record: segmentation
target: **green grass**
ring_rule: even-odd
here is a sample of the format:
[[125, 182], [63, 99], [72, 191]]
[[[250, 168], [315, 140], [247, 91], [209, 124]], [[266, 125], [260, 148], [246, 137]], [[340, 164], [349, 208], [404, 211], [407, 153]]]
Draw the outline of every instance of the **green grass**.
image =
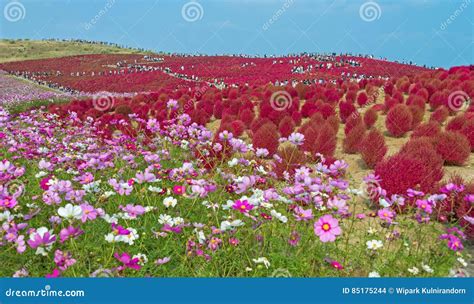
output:
[[132, 49], [98, 44], [99, 43], [94, 44], [74, 42], [50, 41], [24, 40], [12, 40], [2, 39], [0, 42], [0, 62], [20, 61], [24, 60], [52, 58], [77, 55], [90, 54], [135, 54], [148, 53]]

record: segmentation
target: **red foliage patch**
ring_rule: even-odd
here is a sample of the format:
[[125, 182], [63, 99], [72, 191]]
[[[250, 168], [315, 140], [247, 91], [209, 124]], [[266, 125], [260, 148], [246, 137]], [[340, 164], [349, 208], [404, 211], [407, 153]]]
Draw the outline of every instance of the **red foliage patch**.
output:
[[387, 129], [392, 136], [397, 137], [401, 137], [411, 130], [413, 118], [410, 110], [407, 106], [403, 104], [399, 104], [394, 107], [388, 112], [385, 123]]
[[464, 135], [457, 132], [450, 131], [446, 131], [438, 134], [435, 138], [436, 150], [439, 155], [443, 158], [445, 164], [450, 165], [455, 165], [462, 166], [466, 162], [469, 157], [471, 149], [471, 146], [468, 140]]
[[360, 150], [362, 157], [368, 168], [374, 168], [377, 163], [381, 161], [387, 152], [387, 148], [383, 134], [379, 130], [374, 129], [370, 131], [365, 137], [362, 143]]

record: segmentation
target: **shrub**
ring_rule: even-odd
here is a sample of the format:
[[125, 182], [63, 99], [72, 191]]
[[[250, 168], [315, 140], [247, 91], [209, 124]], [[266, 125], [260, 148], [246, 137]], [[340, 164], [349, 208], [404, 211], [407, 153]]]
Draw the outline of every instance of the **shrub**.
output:
[[387, 148], [383, 134], [379, 131], [375, 129], [372, 130], [365, 136], [360, 149], [362, 157], [368, 168], [374, 168], [377, 163], [381, 161], [387, 152]]
[[403, 104], [399, 104], [394, 107], [388, 112], [385, 123], [387, 129], [392, 136], [397, 137], [401, 137], [407, 133], [412, 128], [412, 124], [413, 118], [410, 110], [407, 106]]
[[472, 151], [474, 151], [474, 120], [470, 119], [472, 120], [470, 120], [466, 122], [461, 130], [461, 132], [468, 140], [470, 144], [471, 150]]
[[374, 173], [380, 177], [381, 181], [380, 183], [381, 187], [387, 191], [387, 195], [400, 194], [405, 194], [408, 189], [417, 189], [426, 192], [428, 192], [434, 188], [435, 184], [430, 180], [426, 178], [429, 174], [430, 168], [424, 165], [422, 161], [416, 158], [406, 154], [400, 154], [400, 153], [383, 160], [376, 165]]
[[384, 113], [385, 113], [389, 112], [392, 108], [401, 103], [396, 99], [389, 96], [386, 96], [384, 102]]
[[469, 157], [471, 149], [469, 141], [464, 135], [457, 132], [450, 131], [446, 131], [438, 134], [435, 138], [436, 150], [439, 155], [443, 158], [445, 164], [450, 165], [457, 165], [462, 166], [466, 161]]
[[279, 136], [276, 128], [273, 123], [267, 123], [262, 126], [253, 134], [252, 141], [254, 148], [264, 148], [268, 150], [270, 156], [276, 153], [279, 145]]
[[344, 127], [344, 133], [347, 135], [356, 125], [363, 124], [363, 122], [361, 116], [360, 117], [359, 113], [355, 112], [353, 116], [352, 114], [347, 120]]
[[449, 110], [444, 106], [439, 106], [432, 114], [430, 118], [430, 121], [436, 121], [441, 124], [448, 118], [449, 114]]
[[242, 135], [246, 128], [246, 125], [240, 120], [236, 120], [232, 122], [231, 121], [232, 132], [235, 137], [238, 137]]
[[408, 107], [412, 115], [412, 128], [410, 129], [414, 129], [417, 126], [423, 121], [424, 115], [424, 110], [414, 105], [413, 105], [408, 106]]
[[361, 122], [351, 129], [346, 135], [343, 142], [343, 151], [346, 153], [353, 154], [359, 152], [360, 150], [361, 143], [362, 143], [365, 136], [366, 129], [365, 124]]
[[279, 125], [279, 131], [282, 137], [287, 137], [293, 132], [295, 128], [295, 124], [293, 120], [290, 116], [285, 116], [281, 121]]
[[340, 123], [339, 119], [335, 115], [331, 115], [333, 116], [328, 117], [326, 121], [332, 128], [335, 134], [337, 134], [339, 129]]
[[365, 106], [363, 105], [367, 104], [368, 100], [368, 96], [367, 96], [366, 92], [360, 92], [357, 97], [357, 104], [360, 106]]
[[[273, 124], [273, 122], [267, 118], [258, 117], [251, 123], [250, 128], [253, 133], [256, 133], [258, 129], [264, 125], [269, 123]], [[275, 127], [276, 129], [276, 125], [274, 125]]]
[[438, 182], [442, 179], [443, 175], [443, 159], [435, 150], [434, 139], [427, 137], [417, 137], [409, 140], [400, 150], [400, 154], [405, 154], [422, 161], [424, 165], [430, 169], [427, 173], [426, 179], [430, 181], [433, 185]]
[[339, 105], [339, 112], [340, 118], [343, 123], [347, 122], [346, 121], [356, 110], [355, 106], [350, 102], [346, 102], [340, 102]]
[[323, 154], [324, 156], [331, 157], [334, 155], [335, 150], [337, 141], [336, 140], [336, 134], [333, 129], [329, 123], [325, 123], [321, 125], [313, 125], [315, 124], [308, 125], [304, 128], [303, 135], [305, 136], [305, 140], [302, 146], [302, 150], [310, 152], [314, 157], [314, 154], [319, 153]]
[[373, 107], [371, 107], [365, 112], [364, 117], [364, 122], [367, 128], [369, 129], [373, 127], [373, 126], [376, 122], [378, 118], [378, 114], [377, 113]]
[[255, 117], [255, 115], [252, 110], [247, 108], [247, 109], [242, 110], [239, 116], [239, 119], [244, 122], [244, 123], [246, 126], [250, 126]]
[[465, 115], [463, 114], [464, 115], [459, 115], [454, 117], [450, 120], [446, 126], [446, 130], [449, 131], [460, 131], [463, 127], [467, 120], [466, 119]]
[[431, 122], [424, 123], [417, 126], [414, 130], [412, 134], [412, 137], [421, 137], [425, 136], [429, 137], [433, 137], [440, 133], [441, 131], [441, 126], [436, 122], [431, 121]]
[[302, 116], [300, 112], [296, 111], [294, 111], [291, 115], [292, 118], [295, 123], [295, 125], [299, 126], [301, 124], [302, 120]]
[[279, 150], [278, 153], [282, 161], [275, 161], [274, 171], [279, 178], [283, 177], [283, 174], [285, 171], [292, 175], [294, 174], [296, 169], [300, 167], [302, 164], [306, 163], [306, 157], [304, 152], [297, 147], [293, 146], [288, 146]]

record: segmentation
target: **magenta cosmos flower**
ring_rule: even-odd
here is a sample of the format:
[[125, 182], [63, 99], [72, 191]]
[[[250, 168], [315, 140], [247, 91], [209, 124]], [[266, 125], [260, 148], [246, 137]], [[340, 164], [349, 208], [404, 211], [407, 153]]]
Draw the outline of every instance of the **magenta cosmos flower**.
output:
[[333, 242], [336, 240], [336, 236], [339, 236], [342, 232], [339, 226], [339, 221], [330, 215], [323, 215], [318, 221], [314, 223], [314, 230], [315, 234], [319, 237], [322, 242]]
[[247, 202], [249, 201], [245, 200], [241, 201], [242, 200], [236, 200], [232, 207], [237, 210], [238, 210], [242, 213], [246, 213], [254, 208], [255, 207]]

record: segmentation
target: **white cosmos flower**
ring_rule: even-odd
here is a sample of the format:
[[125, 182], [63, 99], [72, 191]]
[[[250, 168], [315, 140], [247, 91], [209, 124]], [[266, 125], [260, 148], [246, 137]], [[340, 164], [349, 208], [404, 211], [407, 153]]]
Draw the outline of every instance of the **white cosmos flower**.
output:
[[233, 167], [237, 165], [238, 164], [238, 160], [237, 158], [233, 158], [232, 160], [228, 162], [228, 165], [229, 167]]
[[416, 267], [411, 267], [413, 268], [408, 268], [408, 272], [409, 272], [414, 275], [417, 275], [419, 273], [419, 269]]
[[374, 250], [374, 251], [379, 249], [383, 247], [383, 242], [379, 240], [370, 240], [366, 242], [367, 248], [370, 250]]
[[170, 216], [166, 214], [161, 214], [158, 221], [160, 224], [164, 224], [173, 225], [173, 218]]
[[285, 223], [288, 221], [287, 217], [283, 215], [275, 210], [271, 210], [271, 212], [270, 212], [272, 216], [276, 218], [282, 222]]
[[379, 272], [373, 271], [369, 273], [368, 276], [370, 278], [379, 278], [380, 276], [380, 274], [378, 273]]
[[164, 206], [168, 208], [171, 207], [175, 207], [177, 204], [177, 200], [175, 198], [171, 197], [166, 197], [163, 201]]
[[424, 264], [422, 264], [422, 267], [424, 271], [428, 273], [432, 273], [434, 272], [432, 268], [428, 265]]
[[69, 203], [64, 207], [60, 207], [58, 210], [58, 214], [62, 217], [68, 219], [80, 219], [82, 216], [82, 210], [80, 206], [76, 206]]
[[459, 257], [458, 259], [457, 257], [457, 261], [462, 265], [465, 267], [467, 267], [468, 264], [467, 263], [462, 257]]
[[235, 220], [231, 222], [229, 221], [225, 221], [221, 222], [220, 229], [221, 230], [223, 231], [232, 230], [237, 227], [243, 226], [244, 224], [244, 222], [240, 220]]
[[267, 269], [269, 268], [271, 264], [270, 263], [266, 257], [260, 257], [257, 259], [252, 259], [254, 263], [259, 264], [264, 264], [264, 265]]

